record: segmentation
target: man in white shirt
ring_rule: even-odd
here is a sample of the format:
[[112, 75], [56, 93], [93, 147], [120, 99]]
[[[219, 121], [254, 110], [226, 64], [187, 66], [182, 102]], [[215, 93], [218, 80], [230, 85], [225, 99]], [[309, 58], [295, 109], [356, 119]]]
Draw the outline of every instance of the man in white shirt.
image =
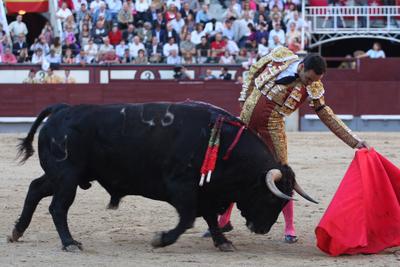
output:
[[172, 37], [171, 36], [168, 40], [168, 44], [167, 42], [163, 47], [163, 53], [165, 57], [168, 57], [170, 54], [172, 50], [179, 51], [179, 47], [178, 46], [175, 42], [175, 39]]
[[270, 31], [269, 38], [268, 42], [270, 43], [274, 42], [274, 36], [278, 36], [279, 40], [279, 44], [280, 42], [283, 46], [285, 43], [285, 34], [281, 27], [280, 23], [276, 23], [274, 26], [274, 29]]
[[87, 0], [72, 0], [74, 8], [74, 13], [75, 13], [79, 11], [80, 11], [82, 4], [85, 4], [86, 8], [87, 6]]
[[182, 29], [185, 24], [184, 20], [182, 19], [182, 15], [179, 11], [178, 13], [176, 13], [175, 19], [171, 20], [170, 24], [171, 24], [174, 30], [179, 34], [180, 34]]
[[216, 20], [214, 17], [210, 22], [207, 23], [203, 31], [211, 37], [215, 36], [218, 33], [222, 33], [223, 29], [223, 26], [221, 22]]
[[58, 11], [57, 10], [56, 17], [61, 20], [61, 22], [65, 22], [66, 18], [73, 15], [72, 14], [71, 10], [67, 7], [67, 3], [65, 2], [63, 2], [61, 7]]
[[196, 25], [196, 30], [192, 31], [191, 36], [191, 42], [195, 44], [196, 45], [201, 43], [201, 38], [204, 36], [206, 36], [205, 32], [203, 30], [203, 25], [200, 23]]
[[143, 50], [145, 50], [145, 48], [144, 44], [140, 42], [140, 38], [137, 36], [136, 35], [133, 39], [133, 43], [130, 43], [129, 46], [130, 53], [131, 57], [136, 58], [138, 55], [138, 51], [142, 49]]
[[122, 58], [125, 52], [125, 49], [129, 49], [128, 44], [127, 46], [124, 39], [122, 39], [118, 45], [117, 44], [115, 51], [116, 49], [116, 55], [121, 58]]
[[104, 37], [103, 40], [103, 44], [100, 45], [99, 52], [100, 54], [104, 54], [113, 50], [114, 50], [113, 44], [112, 46], [110, 43], [110, 41], [108, 37]]
[[110, 11], [112, 17], [112, 21], [115, 22], [117, 22], [117, 19], [119, 11], [122, 9], [122, 1], [120, 0], [106, 0], [106, 2]]
[[359, 58], [368, 57], [374, 59], [382, 58], [386, 58], [385, 52], [382, 50], [381, 45], [379, 42], [375, 42], [374, 41], [373, 48], [369, 50], [365, 53], [357, 57]]
[[167, 62], [165, 63], [169, 64], [178, 65], [176, 64], [181, 64], [181, 57], [178, 55], [177, 50], [173, 49], [169, 52], [171, 53], [167, 56]]
[[99, 9], [101, 4], [103, 3], [104, 5], [104, 1], [100, 0], [95, 0], [91, 2], [90, 5], [90, 10], [94, 10], [92, 11], [95, 12]]
[[225, 40], [226, 44], [226, 49], [230, 54], [231, 55], [238, 55], [239, 51], [240, 51], [238, 46], [237, 43], [232, 40], [231, 40], [226, 36], [224, 36], [223, 39]]
[[28, 32], [28, 30], [25, 23], [23, 22], [22, 21], [22, 15], [18, 15], [16, 19], [16, 21], [11, 22], [8, 27], [12, 38], [19, 36], [22, 33], [26, 36]]
[[179, 10], [181, 9], [181, 1], [179, 0], [168, 0], [167, 3], [167, 5], [168, 9], [170, 5], [173, 4], [174, 4], [178, 11]]

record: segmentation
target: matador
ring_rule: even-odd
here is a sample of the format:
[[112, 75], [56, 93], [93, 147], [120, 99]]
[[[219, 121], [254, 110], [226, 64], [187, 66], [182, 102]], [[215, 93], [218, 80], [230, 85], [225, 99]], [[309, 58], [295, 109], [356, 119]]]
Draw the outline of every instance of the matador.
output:
[[[353, 148], [369, 148], [368, 144], [355, 135], [333, 112], [331, 108], [325, 104], [323, 84], [320, 80], [326, 71], [326, 63], [320, 55], [309, 54], [302, 60], [287, 48], [283, 47], [278, 47], [252, 65], [242, 87], [239, 99], [242, 105], [242, 110], [240, 116], [241, 120], [251, 129], [257, 132], [275, 156], [276, 160], [282, 164], [288, 164], [287, 151], [287, 140], [285, 132], [285, 117], [294, 112], [303, 102], [307, 100], [322, 122], [337, 136], [348, 145]], [[285, 242], [292, 243], [297, 241], [293, 218], [293, 202], [291, 199], [283, 210], [285, 222]], [[221, 216], [219, 225], [222, 229], [231, 230], [230, 220], [231, 206], [225, 214]]]

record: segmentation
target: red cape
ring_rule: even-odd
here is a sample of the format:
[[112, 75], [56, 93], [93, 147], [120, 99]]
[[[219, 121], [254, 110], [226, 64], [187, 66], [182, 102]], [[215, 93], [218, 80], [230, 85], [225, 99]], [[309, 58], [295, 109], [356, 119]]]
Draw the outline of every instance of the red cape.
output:
[[400, 170], [389, 161], [378, 153], [373, 149], [358, 150], [329, 206], [316, 229], [317, 245], [321, 250], [332, 256], [342, 255], [340, 254], [376, 253], [390, 247], [400, 246]]

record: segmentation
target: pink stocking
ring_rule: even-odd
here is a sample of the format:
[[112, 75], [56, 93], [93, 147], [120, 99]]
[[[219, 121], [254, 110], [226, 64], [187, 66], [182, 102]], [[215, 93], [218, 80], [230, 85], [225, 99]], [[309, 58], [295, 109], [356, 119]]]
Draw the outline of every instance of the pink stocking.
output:
[[283, 209], [283, 213], [285, 221], [285, 235], [288, 235], [295, 236], [296, 234], [294, 223], [294, 204], [293, 200], [290, 200]]
[[230, 220], [231, 214], [234, 204], [235, 203], [231, 203], [227, 210], [226, 210], [224, 214], [219, 217], [219, 223], [218, 221], [219, 228], [223, 228]]

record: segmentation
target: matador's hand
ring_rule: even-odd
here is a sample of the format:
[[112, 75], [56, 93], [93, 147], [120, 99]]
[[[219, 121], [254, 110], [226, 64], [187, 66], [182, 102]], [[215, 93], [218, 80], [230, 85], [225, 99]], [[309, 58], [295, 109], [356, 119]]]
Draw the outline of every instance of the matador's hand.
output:
[[363, 148], [370, 149], [370, 145], [366, 142], [367, 141], [361, 140], [356, 146], [355, 148], [359, 149]]
[[244, 101], [239, 101], [240, 109], [243, 109]]

